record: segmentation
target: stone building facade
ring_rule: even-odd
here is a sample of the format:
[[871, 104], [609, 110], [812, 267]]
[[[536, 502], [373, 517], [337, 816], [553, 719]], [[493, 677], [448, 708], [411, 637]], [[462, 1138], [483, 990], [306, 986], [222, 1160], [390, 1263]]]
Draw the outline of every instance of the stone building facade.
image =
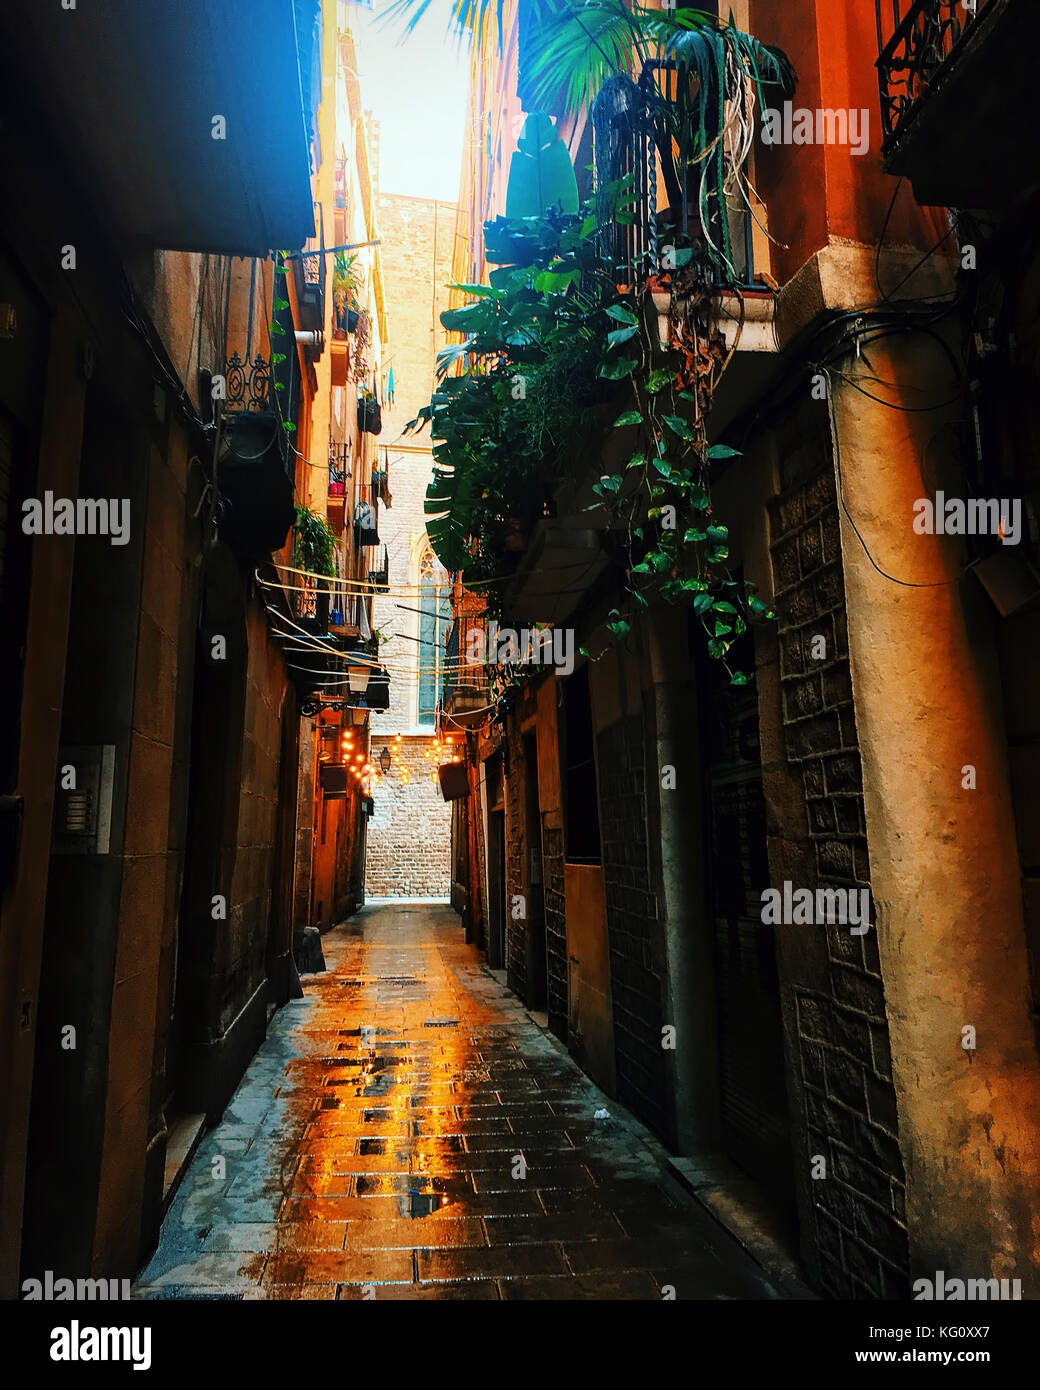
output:
[[[604, 623], [625, 594], [607, 559], [562, 619], [593, 658], [565, 678], [535, 674], [467, 735], [471, 794], [455, 813], [455, 897], [490, 956], [499, 920], [509, 983], [606, 1091], [651, 1124], [722, 1196], [725, 1219], [748, 1230], [747, 1210], [769, 1211], [769, 1224], [825, 1297], [906, 1299], [916, 1278], [1021, 1278], [1025, 1298], [1040, 1293], [1040, 1254], [1032, 1198], [1040, 1169], [1040, 1053], [1037, 1049], [1035, 711], [1027, 706], [1039, 599], [1035, 529], [1013, 555], [1004, 529], [987, 539], [923, 531], [912, 523], [922, 498], [1023, 497], [1022, 516], [1036, 506], [1035, 399], [1036, 204], [1006, 225], [1012, 178], [994, 173], [989, 144], [965, 131], [975, 165], [949, 155], [953, 97], [935, 120], [931, 83], [906, 126], [906, 170], [923, 188], [967, 186], [988, 217], [963, 220], [897, 186], [876, 144], [860, 159], [838, 145], [756, 147], [755, 181], [771, 239], [754, 247], [763, 278], [740, 292], [741, 335], [712, 402], [708, 435], [734, 452], [711, 468], [713, 514], [728, 528], [729, 564], [776, 614], [753, 622], [732, 653], [754, 682], [732, 687], [708, 659], [699, 625], [660, 603], [636, 613], [623, 643], [605, 640]], [[853, 0], [820, 7], [742, 0], [736, 23], [795, 58], [800, 106], [877, 108], [874, 15]], [[990, 37], [994, 69], [1028, 10], [995, 4], [966, 19], [970, 40], [928, 56], [968, 93]], [[763, 893], [844, 891], [870, 904], [862, 931], [832, 919], [768, 921]], [[497, 214], [508, 153], [471, 152], [459, 205], [462, 229]], [[507, 596], [515, 624], [543, 619], [546, 572], [526, 587], [523, 565]], [[505, 841], [499, 854], [480, 795], [500, 778]], [[529, 544], [543, 560], [566, 528], [586, 525], [560, 511]], [[574, 738], [594, 751], [594, 779], [574, 777]], [[473, 284], [489, 271], [471, 235], [472, 258], [454, 277]], [[892, 75], [905, 71], [905, 30], [889, 37]], [[507, 47], [496, 82], [513, 83], [517, 53]], [[478, 121], [495, 80], [471, 92]], [[606, 444], [588, 478], [617, 466]]]
[[[366, 893], [371, 896], [413, 896], [445, 899], [449, 896], [450, 808], [428, 777], [435, 740], [435, 693], [443, 678], [447, 624], [444, 615], [448, 608], [447, 577], [433, 561], [426, 536], [424, 505], [432, 468], [428, 431], [404, 433], [406, 425], [429, 400], [437, 353], [447, 340], [438, 316], [447, 303], [455, 212], [454, 204], [381, 192], [378, 197], [379, 226], [388, 249], [383, 261], [386, 304], [392, 344], [393, 395], [384, 402], [379, 461], [387, 470], [393, 505], [380, 513], [379, 538], [386, 548], [390, 592], [375, 595], [373, 621], [382, 636], [381, 655], [391, 676], [389, 710], [372, 714], [370, 729], [373, 761], [400, 733], [405, 752], [395, 756], [389, 772], [372, 791], [375, 808], [367, 828]], [[416, 774], [405, 785], [400, 776], [404, 766]]]

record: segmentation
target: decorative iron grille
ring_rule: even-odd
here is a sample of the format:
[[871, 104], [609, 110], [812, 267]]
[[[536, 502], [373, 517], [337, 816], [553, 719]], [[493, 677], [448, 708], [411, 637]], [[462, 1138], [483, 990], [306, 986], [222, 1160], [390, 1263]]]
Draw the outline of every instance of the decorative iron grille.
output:
[[930, 87], [966, 31], [989, 6], [993, 0], [875, 0], [879, 54], [878, 67], [884, 153], [897, 141], [916, 110], [916, 104]]
[[244, 362], [237, 350], [226, 362], [224, 372], [226, 387], [226, 408], [231, 411], [266, 411], [272, 409], [271, 394], [271, 365], [269, 360], [258, 354], [249, 362]]
[[[603, 120], [601, 108], [605, 93], [594, 103], [593, 114], [597, 143], [605, 148], [597, 153], [597, 179], [605, 185], [625, 176], [631, 178], [632, 205], [628, 222], [607, 221], [600, 209], [604, 235], [613, 254], [639, 271], [656, 271], [661, 267], [663, 250], [673, 235], [688, 235], [703, 248], [694, 256], [706, 279], [716, 284], [754, 287], [753, 217], [749, 208], [719, 206], [713, 197], [705, 219], [699, 208], [698, 190], [702, 175], [702, 163], [694, 162], [682, 170], [673, 150], [665, 166], [665, 151], [673, 146], [670, 137], [665, 143], [650, 111], [655, 98], [667, 101], [677, 66], [673, 61], [655, 60], [644, 63], [638, 84], [643, 100]], [[659, 170], [663, 175], [671, 206], [666, 211], [658, 209]], [[729, 247], [729, 264], [725, 265], [724, 248]]]

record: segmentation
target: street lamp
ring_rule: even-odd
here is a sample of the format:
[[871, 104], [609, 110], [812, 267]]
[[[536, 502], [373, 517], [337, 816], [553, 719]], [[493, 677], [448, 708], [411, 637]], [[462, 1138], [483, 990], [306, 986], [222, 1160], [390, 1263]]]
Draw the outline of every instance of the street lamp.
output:
[[388, 747], [385, 746], [379, 758], [379, 765], [384, 775], [388, 774], [391, 766], [392, 756]]
[[349, 665], [347, 670], [350, 693], [363, 695], [367, 689], [370, 673], [370, 665], [354, 663]]

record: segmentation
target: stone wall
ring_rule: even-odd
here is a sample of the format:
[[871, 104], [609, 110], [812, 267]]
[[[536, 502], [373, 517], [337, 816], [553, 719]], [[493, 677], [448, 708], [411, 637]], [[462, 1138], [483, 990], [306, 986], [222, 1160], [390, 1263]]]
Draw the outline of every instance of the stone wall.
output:
[[[827, 1159], [827, 1177], [811, 1183], [813, 1231], [802, 1235], [814, 1244], [820, 1281], [829, 1292], [842, 1297], [905, 1297], [908, 1256], [905, 1216], [905, 1177], [899, 1145], [884, 993], [876, 929], [856, 937], [846, 927], [817, 925], [800, 978], [781, 981], [793, 995], [793, 1030], [796, 1058], [788, 1057], [808, 1151], [794, 1159], [807, 1167], [818, 1154]], [[794, 417], [779, 440], [780, 494], [769, 506], [777, 622], [783, 748], [790, 771], [800, 776], [805, 818], [797, 834], [801, 887], [870, 888], [870, 872], [864, 819], [862, 778], [849, 663], [845, 597], [834, 472], [823, 429], [804, 417]]]

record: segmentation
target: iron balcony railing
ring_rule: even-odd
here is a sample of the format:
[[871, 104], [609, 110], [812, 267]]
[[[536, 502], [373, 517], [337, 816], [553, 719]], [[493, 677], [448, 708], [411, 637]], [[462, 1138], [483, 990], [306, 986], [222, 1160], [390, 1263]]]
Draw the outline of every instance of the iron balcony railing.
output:
[[[753, 247], [753, 218], [749, 208], [720, 207], [713, 196], [706, 221], [702, 219], [698, 197], [704, 163], [692, 161], [685, 170], [662, 150], [660, 134], [645, 113], [634, 120], [630, 111], [612, 120], [611, 144], [614, 162], [608, 181], [626, 177], [631, 180], [632, 206], [627, 210], [631, 220], [612, 222], [603, 228], [613, 254], [639, 271], [656, 271], [664, 264], [665, 248], [675, 234], [701, 241], [705, 251], [696, 259], [706, 277], [720, 286], [756, 287]], [[654, 60], [644, 64], [639, 81], [640, 89], [656, 88], [658, 96], [668, 101], [667, 83], [676, 70], [675, 62]], [[670, 204], [667, 210], [659, 208], [659, 162]], [[718, 253], [728, 244], [730, 251], [728, 265], [721, 261]]]
[[[256, 461], [275, 449], [286, 472], [291, 473], [293, 454], [282, 423], [283, 416], [281, 399], [276, 397], [273, 367], [269, 359], [258, 353], [245, 361], [236, 350], [224, 363], [224, 391], [223, 409], [231, 437], [248, 441], [246, 458]], [[268, 446], [262, 449], [256, 441], [265, 432], [268, 437]]]
[[309, 238], [305, 248], [299, 259], [302, 277], [301, 290], [301, 308], [313, 318], [313, 327], [323, 328], [325, 318], [326, 264], [325, 243], [322, 206], [320, 202], [314, 202], [314, 210], [317, 233], [315, 237]]
[[385, 592], [389, 586], [389, 575], [388, 552], [385, 542], [382, 548], [382, 555], [381, 562], [378, 567], [369, 569], [367, 577], [368, 581], [374, 591]]
[[448, 702], [454, 694], [471, 696], [486, 695], [488, 687], [487, 674], [484, 665], [469, 662], [470, 631], [484, 626], [484, 619], [479, 616], [460, 614], [453, 619], [448, 630], [445, 646], [445, 671], [440, 705], [446, 709]]
[[226, 361], [224, 366], [225, 398], [224, 408], [227, 413], [252, 412], [264, 412], [272, 409], [271, 362], [258, 353], [249, 360], [244, 360], [236, 350]]
[[898, 141], [917, 108], [917, 103], [930, 87], [968, 29], [994, 0], [875, 0], [879, 57], [877, 62], [883, 138], [882, 152], [887, 154]]
[[341, 498], [345, 496], [347, 480], [351, 477], [350, 456], [350, 445], [343, 443], [332, 443], [329, 449], [329, 476], [328, 497], [333, 498]]

